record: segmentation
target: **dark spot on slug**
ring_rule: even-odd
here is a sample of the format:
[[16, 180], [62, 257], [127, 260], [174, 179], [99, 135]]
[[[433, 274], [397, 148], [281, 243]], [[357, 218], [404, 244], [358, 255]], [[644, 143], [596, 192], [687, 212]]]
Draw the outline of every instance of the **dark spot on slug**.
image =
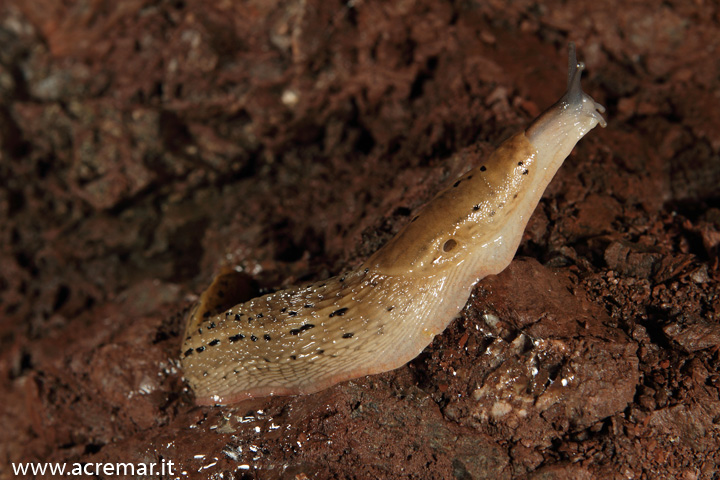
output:
[[394, 308], [394, 306], [390, 306], [385, 309], [389, 312], [393, 310]]
[[264, 361], [268, 363], [272, 363], [271, 362], [267, 357], [263, 357]]
[[241, 315], [240, 314], [236, 314], [234, 318], [235, 318], [236, 321], [240, 321], [241, 317]]
[[453, 184], [453, 188], [458, 187], [462, 180], [459, 180], [457, 181]]
[[365, 275], [366, 274], [369, 272], [369, 268], [365, 268], [364, 271]]
[[473, 176], [474, 175], [469, 175], [467, 178], [467, 180], [471, 180]]
[[263, 313], [258, 313], [256, 316], [256, 318], [261, 319], [259, 318], [263, 318]]
[[516, 199], [518, 197], [518, 193], [515, 193], [513, 197], [513, 199]]
[[518, 166], [523, 166], [524, 165], [522, 161], [520, 161], [519, 163], [518, 161]]
[[354, 333], [346, 333], [342, 335], [342, 338], [346, 339], [351, 338], [354, 336]]
[[227, 311], [225, 314], [226, 318], [227, 317], [229, 316], [233, 314], [232, 313], [231, 311]]
[[476, 211], [480, 209], [480, 205], [474, 205], [473, 208], [474, 211]]
[[287, 307], [284, 307], [280, 309], [281, 313], [285, 313], [287, 311]]
[[250, 337], [251, 341], [255, 342], [259, 339], [256, 336], [252, 335]]
[[297, 335], [302, 331], [299, 329], [293, 329], [288, 332], [292, 335]]
[[449, 252], [453, 250], [457, 245], [457, 242], [453, 239], [449, 239], [444, 243], [443, 247], [443, 251], [445, 252]]
[[187, 350], [184, 353], [184, 357], [187, 357], [193, 353], [193, 349], [191, 348]]
[[482, 172], [486, 171], [486, 167], [484, 165], [480, 167], [480, 171], [482, 171]]
[[348, 310], [348, 308], [347, 307], [343, 307], [331, 313], [329, 316], [331, 318], [335, 316], [343, 316]]
[[324, 354], [324, 350], [322, 349], [318, 349], [317, 354], [320, 355]]
[[197, 348], [194, 350], [199, 353], [204, 351], [205, 350], [205, 346], [202, 346]]
[[213, 329], [217, 326], [216, 325], [214, 322], [211, 322], [207, 327], [208, 330]]
[[289, 311], [288, 314], [290, 316], [296, 316], [297, 314], [297, 312], [295, 311]]
[[198, 331], [199, 334], [202, 334], [203, 333], [202, 328], [199, 328]]
[[528, 168], [527, 170], [526, 168], [523, 172], [523, 175], [527, 175], [529, 172]]
[[206, 371], [203, 372], [203, 377], [207, 377], [208, 376], [208, 372]]
[[300, 328], [301, 331], [305, 331], [313, 328], [316, 326], [313, 324], [304, 324], [306, 325], [302, 325]]
[[306, 304], [305, 303], [304, 308], [311, 308], [315, 306], [312, 304], [308, 304], [310, 303]]
[[221, 342], [217, 339], [215, 339], [208, 343], [209, 346], [215, 346], [219, 344]]
[[228, 338], [228, 340], [232, 343], [243, 339], [246, 337], [242, 334], [238, 334]]
[[339, 279], [340, 282], [344, 282], [346, 278], [347, 277], [343, 276]]
[[271, 336], [268, 334], [264, 334], [263, 338], [267, 341], [271, 341]]
[[291, 354], [290, 359], [295, 360], [297, 359], [297, 356], [296, 355], [292, 355]]

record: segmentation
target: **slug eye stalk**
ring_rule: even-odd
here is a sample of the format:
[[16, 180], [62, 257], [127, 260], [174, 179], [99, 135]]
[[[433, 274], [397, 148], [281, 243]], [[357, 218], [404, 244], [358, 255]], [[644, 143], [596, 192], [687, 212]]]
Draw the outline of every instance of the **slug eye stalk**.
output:
[[607, 124], [601, 114], [605, 112], [605, 107], [595, 101], [588, 95], [583, 92], [580, 81], [582, 72], [585, 68], [585, 63], [577, 61], [575, 43], [569, 42], [568, 69], [568, 81], [566, 95], [559, 101], [567, 104], [567, 108], [579, 108], [583, 113], [592, 117], [597, 120], [601, 127], [605, 128]]

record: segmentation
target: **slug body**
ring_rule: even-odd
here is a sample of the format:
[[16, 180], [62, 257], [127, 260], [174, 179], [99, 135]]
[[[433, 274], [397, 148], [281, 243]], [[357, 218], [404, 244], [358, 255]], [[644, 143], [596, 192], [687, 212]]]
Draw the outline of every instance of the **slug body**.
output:
[[528, 129], [506, 140], [482, 165], [470, 171], [428, 203], [408, 225], [357, 269], [322, 282], [269, 294], [232, 306], [227, 299], [233, 295], [231, 273], [218, 276], [189, 315], [181, 357], [185, 375], [197, 397], [197, 403], [205, 405], [232, 403], [259, 396], [311, 393], [349, 379], [396, 369], [417, 356], [449, 323], [464, 306], [474, 285], [483, 277], [501, 272], [513, 259], [525, 227], [544, 190], [577, 141], [598, 124], [606, 125], [600, 114], [605, 109], [581, 91], [580, 76], [584, 66], [577, 62], [572, 43], [570, 49], [568, 90], [561, 100], [535, 120]]

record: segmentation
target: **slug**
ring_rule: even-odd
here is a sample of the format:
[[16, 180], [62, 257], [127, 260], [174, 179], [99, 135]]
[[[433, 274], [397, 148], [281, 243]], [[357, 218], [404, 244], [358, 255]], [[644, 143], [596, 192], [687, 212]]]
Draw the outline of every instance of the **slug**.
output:
[[576, 61], [574, 44], [570, 44], [567, 93], [525, 129], [502, 143], [482, 165], [466, 173], [424, 207], [396, 236], [356, 269], [324, 281], [272, 293], [233, 305], [231, 299], [240, 293], [231, 273], [220, 274], [203, 294], [189, 314], [181, 356], [185, 376], [196, 396], [196, 402], [201, 405], [228, 404], [259, 396], [309, 394], [353, 378], [384, 372], [400, 367], [418, 355], [443, 330], [464, 306], [474, 285], [485, 276], [499, 273], [511, 262], [528, 221], [547, 185], [577, 142], [598, 124], [605, 127], [604, 108], [581, 90], [580, 77], [585, 65]]

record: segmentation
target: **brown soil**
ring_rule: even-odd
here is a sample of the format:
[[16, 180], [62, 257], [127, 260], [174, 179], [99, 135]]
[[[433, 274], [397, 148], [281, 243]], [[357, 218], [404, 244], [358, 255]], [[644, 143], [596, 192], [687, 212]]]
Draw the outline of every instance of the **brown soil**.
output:
[[[0, 448], [0, 478], [12, 478], [11, 462], [175, 462], [177, 479], [231, 478], [698, 479], [720, 478], [720, 19], [718, 3], [680, 0], [640, 2], [434, 2], [225, 1], [221, 2], [144, 0], [73, 2], [8, 0], [0, 4]], [[358, 264], [397, 231], [423, 202], [562, 95], [567, 41], [574, 40], [588, 68], [584, 89], [607, 108], [608, 129], [590, 132], [560, 170], [532, 218], [515, 261], [504, 273], [481, 281], [461, 316], [416, 359], [397, 371], [344, 383], [314, 395], [263, 400], [234, 407], [199, 408], [182, 378], [178, 360], [184, 312], [223, 265], [241, 266], [261, 287], [272, 288], [322, 278]]]

